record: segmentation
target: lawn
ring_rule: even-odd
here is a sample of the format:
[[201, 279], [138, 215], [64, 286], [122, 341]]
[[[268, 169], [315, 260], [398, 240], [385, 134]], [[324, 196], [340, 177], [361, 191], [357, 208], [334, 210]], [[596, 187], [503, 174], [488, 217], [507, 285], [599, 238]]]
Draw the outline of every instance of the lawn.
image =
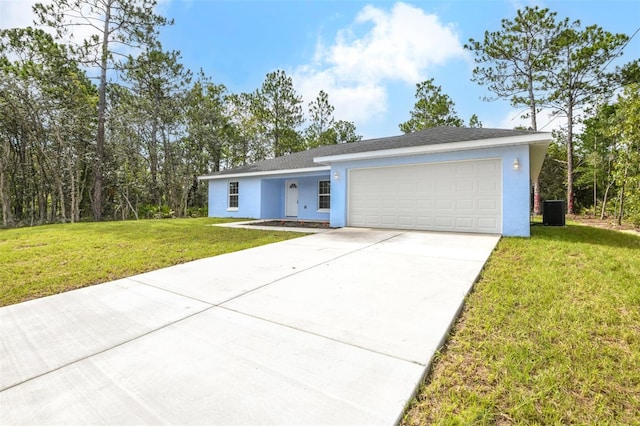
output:
[[233, 221], [222, 219], [203, 218], [191, 219], [148, 220], [50, 225], [26, 228], [0, 230], [0, 306], [6, 305], [117, 279], [180, 263], [298, 237], [303, 234], [284, 232], [226, 228], [206, 225]]
[[571, 224], [567, 227], [532, 227], [532, 239], [506, 238], [501, 240], [471, 294], [445, 346], [436, 357], [430, 373], [406, 411], [402, 425], [444, 424], [640, 424], [640, 236]]
[[[501, 240], [471, 294], [445, 346], [436, 357], [430, 373], [407, 409], [402, 424], [640, 424], [640, 241], [640, 237], [614, 231], [571, 224], [567, 227], [533, 227], [531, 239], [505, 238]], [[0, 306], [119, 278], [179, 263], [296, 237], [302, 234], [205, 226], [222, 221], [208, 218], [72, 224], [5, 230], [0, 230]]]

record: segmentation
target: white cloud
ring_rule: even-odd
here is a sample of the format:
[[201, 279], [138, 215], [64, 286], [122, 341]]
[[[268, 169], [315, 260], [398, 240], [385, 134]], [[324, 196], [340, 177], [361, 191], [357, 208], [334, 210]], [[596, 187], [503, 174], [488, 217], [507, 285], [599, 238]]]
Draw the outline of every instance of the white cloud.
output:
[[[54, 28], [36, 26], [34, 23], [36, 16], [33, 12], [33, 7], [36, 3], [51, 4], [53, 0], [0, 0], [0, 29], [15, 28], [31, 26], [35, 26], [43, 29], [55, 37], [55, 32]], [[99, 34], [99, 31], [87, 25], [72, 26], [70, 34], [63, 36], [61, 42], [71, 44], [81, 44], [83, 40], [88, 39], [92, 36]], [[158, 0], [156, 9], [156, 13], [163, 15], [168, 10], [172, 0]], [[115, 44], [113, 48], [120, 53], [125, 55], [130, 53], [134, 54], [139, 50], [125, 45]], [[83, 5], [83, 16], [90, 16], [99, 20], [102, 15], [90, 12], [90, 7], [87, 5]], [[90, 75], [92, 73], [90, 65], [87, 69]], [[190, 0], [184, 0], [188, 5]]]
[[[37, 3], [41, 3], [45, 5], [51, 4], [52, 0], [0, 0], [0, 28], [15, 28], [31, 26], [40, 28], [55, 36], [55, 30], [52, 28], [35, 25], [34, 21], [37, 17], [33, 12], [33, 6]], [[92, 35], [98, 32], [86, 25], [72, 27], [72, 33], [62, 39], [63, 43], [79, 43], [83, 40], [88, 38]], [[83, 9], [88, 16], [88, 5]]]
[[[17, 28], [30, 26], [34, 25], [35, 14], [33, 12], [33, 7], [36, 3], [51, 4], [53, 0], [0, 0], [0, 29]], [[158, 0], [157, 4], [156, 13], [165, 14], [169, 8], [173, 0]], [[190, 6], [192, 0], [183, 0], [183, 5]], [[84, 33], [76, 37], [76, 39], [82, 39], [85, 35]], [[78, 28], [74, 28], [74, 32], [83, 31]], [[86, 35], [92, 34], [88, 30]]]
[[[546, 108], [538, 113], [537, 119], [538, 131], [543, 132], [551, 132], [555, 130], [567, 129], [567, 118], [563, 115], [554, 115], [551, 108]], [[513, 129], [514, 127], [521, 126], [527, 128], [531, 127], [531, 119], [527, 118], [522, 118], [523, 111], [512, 110], [505, 115], [500, 122], [494, 125], [490, 123], [485, 123], [485, 127], [496, 127], [502, 129]], [[576, 122], [573, 126], [574, 133], [581, 133], [585, 127], [581, 122]], [[583, 112], [581, 108], [575, 111], [576, 120], [580, 117]]]
[[33, 26], [33, 21], [34, 15], [32, 12], [32, 7], [38, 0], [0, 0], [0, 29], [18, 28], [22, 27]]
[[337, 118], [364, 123], [372, 120], [386, 111], [387, 91], [385, 83], [398, 81], [413, 85], [425, 79], [429, 68], [445, 64], [449, 60], [466, 56], [455, 28], [451, 25], [442, 24], [436, 15], [425, 13], [422, 9], [403, 3], [397, 3], [388, 11], [369, 5], [361, 10], [350, 27], [338, 31], [332, 44], [327, 47], [321, 40], [317, 44], [312, 63], [297, 67], [292, 74], [296, 86], [307, 102], [314, 100], [320, 90], [325, 90], [336, 109], [335, 114]]

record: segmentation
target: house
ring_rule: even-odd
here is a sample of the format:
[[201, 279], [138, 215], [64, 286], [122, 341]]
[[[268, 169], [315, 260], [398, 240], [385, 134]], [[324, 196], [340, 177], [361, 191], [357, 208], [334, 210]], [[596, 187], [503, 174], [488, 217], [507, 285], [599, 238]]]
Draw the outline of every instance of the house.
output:
[[321, 147], [226, 170], [199, 178], [209, 183], [209, 216], [270, 219], [327, 220], [332, 227], [365, 227], [501, 234], [508, 236], [530, 236], [530, 199], [531, 183], [538, 177], [551, 137], [550, 133], [514, 130], [479, 128], [437, 127], [403, 135]]

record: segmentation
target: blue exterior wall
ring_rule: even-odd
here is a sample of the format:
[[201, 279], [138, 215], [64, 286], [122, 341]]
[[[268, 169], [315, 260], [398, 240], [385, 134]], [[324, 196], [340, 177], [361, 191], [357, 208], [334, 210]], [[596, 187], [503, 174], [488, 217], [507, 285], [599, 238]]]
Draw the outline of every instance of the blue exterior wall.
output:
[[[298, 181], [298, 219], [305, 220], [318, 220], [329, 221], [330, 217], [329, 212], [318, 211], [318, 181], [323, 180], [330, 180], [328, 171], [321, 174], [308, 174], [279, 176], [274, 178], [255, 176], [257, 177], [218, 179], [209, 181], [209, 217], [226, 217], [268, 219], [285, 219], [285, 182], [291, 180]], [[229, 182], [239, 182], [239, 205], [237, 210], [228, 209], [228, 192]]]
[[[280, 175], [273, 177], [258, 176], [254, 177], [209, 180], [209, 217], [232, 217], [274, 219], [285, 218], [285, 181], [290, 180], [298, 180], [298, 218], [304, 220], [329, 220], [332, 227], [343, 227], [347, 225], [348, 202], [348, 173], [349, 169], [409, 164], [498, 158], [502, 159], [502, 234], [506, 236], [519, 236], [528, 237], [530, 233], [530, 192], [529, 147], [525, 145], [516, 146], [419, 155], [402, 157], [396, 157], [334, 163], [330, 172]], [[318, 180], [331, 180], [331, 212], [319, 212], [317, 207], [318, 199]], [[236, 212], [227, 210], [229, 181], [239, 181], [239, 207]], [[517, 158], [520, 165], [520, 170], [513, 170], [513, 162]], [[337, 171], [338, 179], [333, 176]]]
[[[318, 211], [318, 182], [321, 180], [330, 180], [328, 174], [321, 177], [319, 176], [307, 177], [296, 179], [298, 182], [299, 193], [298, 218], [308, 220], [320, 220], [329, 221], [331, 213]], [[283, 183], [283, 192], [284, 190], [284, 181]]]
[[[498, 158], [502, 159], [502, 188], [503, 192], [502, 211], [502, 234], [506, 236], [523, 236], [528, 237], [530, 233], [530, 214], [529, 149], [527, 145], [519, 146], [440, 153], [400, 157], [373, 159], [348, 162], [341, 162], [332, 164], [332, 177], [337, 171], [339, 179], [332, 179], [330, 223], [332, 227], [343, 227], [347, 225], [348, 203], [348, 173], [349, 169], [411, 164]], [[515, 158], [519, 159], [520, 169], [516, 172], [512, 166]]]
[[[530, 200], [531, 187], [530, 178], [529, 146], [522, 146], [512, 147], [503, 154], [503, 160], [502, 164], [503, 172], [503, 177], [502, 181], [503, 189], [503, 199], [502, 203], [503, 215], [503, 230], [502, 234], [506, 236], [513, 236], [530, 237], [530, 213], [531, 211]], [[519, 170], [513, 170], [513, 163], [516, 158], [518, 159], [520, 166]]]
[[[252, 178], [229, 178], [231, 179], [209, 180], [209, 199], [208, 216], [213, 217], [260, 218], [261, 183], [260, 179]], [[228, 194], [229, 182], [239, 182], [239, 189], [238, 210], [233, 210], [228, 209]]]
[[279, 218], [283, 217], [284, 209], [284, 181], [279, 179], [265, 179], [262, 181], [261, 204], [261, 211], [260, 215], [255, 217], [264, 219], [271, 218]]

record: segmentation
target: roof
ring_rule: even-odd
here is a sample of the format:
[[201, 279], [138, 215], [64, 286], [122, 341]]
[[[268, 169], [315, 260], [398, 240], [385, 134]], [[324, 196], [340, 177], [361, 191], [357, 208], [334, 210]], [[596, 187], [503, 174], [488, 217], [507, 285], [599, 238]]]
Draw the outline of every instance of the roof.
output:
[[545, 136], [549, 133], [519, 130], [457, 127], [440, 126], [397, 136], [364, 140], [356, 142], [324, 146], [262, 161], [221, 171], [208, 176], [201, 177], [201, 179], [214, 179], [219, 176], [245, 174], [257, 174], [287, 170], [295, 171], [299, 169], [309, 169], [321, 167], [314, 159], [370, 152], [392, 150], [407, 148], [471, 141], [477, 141], [501, 138], [508, 138], [533, 135]]

